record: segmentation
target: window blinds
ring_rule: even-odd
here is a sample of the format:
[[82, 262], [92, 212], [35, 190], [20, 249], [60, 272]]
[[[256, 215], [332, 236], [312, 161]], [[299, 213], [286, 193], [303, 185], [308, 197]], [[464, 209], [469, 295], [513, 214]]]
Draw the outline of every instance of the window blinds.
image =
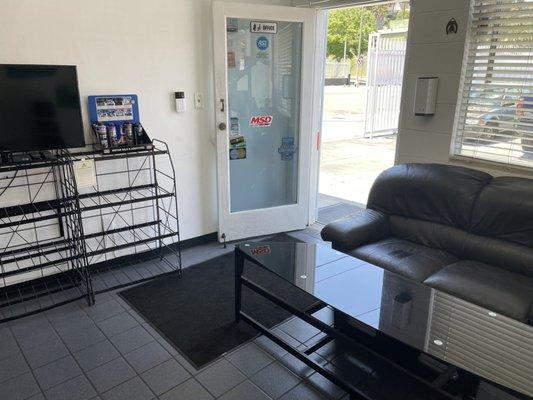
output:
[[452, 154], [472, 158], [519, 166], [533, 167], [533, 0], [473, 0], [473, 5], [463, 64], [463, 74], [456, 115], [454, 140], [452, 144]]
[[293, 6], [300, 7], [305, 7], [321, 9], [331, 9], [341, 7], [355, 6], [368, 5], [380, 3], [383, 3], [383, 0], [293, 0]]

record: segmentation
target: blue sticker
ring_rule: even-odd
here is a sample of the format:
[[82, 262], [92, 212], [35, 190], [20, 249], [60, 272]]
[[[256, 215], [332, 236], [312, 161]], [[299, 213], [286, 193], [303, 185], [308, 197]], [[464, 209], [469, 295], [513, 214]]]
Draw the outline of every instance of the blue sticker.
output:
[[256, 42], [257, 47], [260, 51], [264, 51], [268, 49], [269, 43], [268, 39], [266, 37], [262, 36], [258, 38]]

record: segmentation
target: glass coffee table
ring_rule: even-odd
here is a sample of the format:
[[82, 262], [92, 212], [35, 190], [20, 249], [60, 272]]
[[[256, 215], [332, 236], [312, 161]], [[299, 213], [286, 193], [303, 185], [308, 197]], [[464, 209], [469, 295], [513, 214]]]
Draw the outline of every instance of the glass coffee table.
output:
[[[472, 399], [483, 400], [506, 399], [530, 399], [533, 394], [533, 327], [411, 280], [325, 246], [305, 243], [281, 243], [252, 242], [239, 244], [235, 249], [235, 319], [249, 324], [311, 368], [318, 372], [348, 393], [352, 399]], [[321, 331], [323, 335], [304, 350], [296, 348], [242, 309], [242, 291], [243, 285]], [[254, 279], [254, 270], [270, 271], [273, 278], [288, 282], [317, 301], [311, 309], [303, 310]], [[316, 352], [323, 355], [329, 351], [334, 352], [345, 368], [326, 368], [310, 355]], [[331, 320], [317, 317], [331, 313]]]

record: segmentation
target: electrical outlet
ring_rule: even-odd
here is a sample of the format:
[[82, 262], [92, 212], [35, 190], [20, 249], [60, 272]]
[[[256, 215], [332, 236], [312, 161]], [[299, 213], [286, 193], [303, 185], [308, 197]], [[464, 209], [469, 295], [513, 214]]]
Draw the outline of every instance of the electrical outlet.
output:
[[195, 108], [198, 109], [203, 109], [204, 107], [204, 98], [202, 93], [195, 93], [194, 96], [194, 100]]

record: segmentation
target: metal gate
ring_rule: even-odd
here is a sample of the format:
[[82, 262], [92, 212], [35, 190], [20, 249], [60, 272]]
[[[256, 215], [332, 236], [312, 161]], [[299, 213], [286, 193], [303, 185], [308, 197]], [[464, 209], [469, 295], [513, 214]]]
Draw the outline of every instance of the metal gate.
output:
[[404, 64], [406, 50], [407, 28], [392, 30], [384, 30], [369, 35], [369, 44], [367, 70], [367, 86], [365, 116], [365, 128], [364, 135], [371, 138], [376, 134], [388, 134], [397, 133], [398, 127]]

